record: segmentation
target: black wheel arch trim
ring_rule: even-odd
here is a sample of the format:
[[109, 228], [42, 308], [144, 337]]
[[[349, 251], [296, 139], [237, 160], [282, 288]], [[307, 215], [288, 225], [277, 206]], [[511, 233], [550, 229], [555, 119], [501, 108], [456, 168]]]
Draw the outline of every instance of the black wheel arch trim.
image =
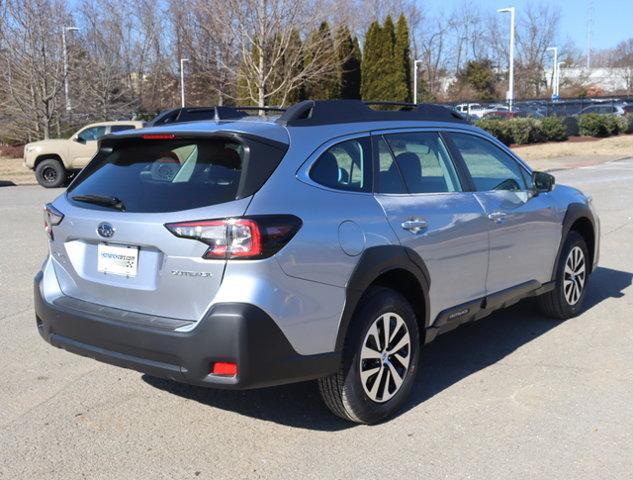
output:
[[[580, 202], [569, 203], [566, 211], [562, 226], [561, 238], [553, 266], [551, 279], [556, 280], [557, 269], [563, 250], [565, 242], [570, 231], [575, 222], [581, 219], [586, 218], [590, 223], [593, 231], [594, 239], [593, 251], [590, 251], [591, 258], [594, 259], [596, 254], [595, 249], [597, 239], [596, 238], [597, 234], [595, 220], [592, 212], [588, 205]], [[592, 260], [590, 267], [590, 273], [594, 268], [594, 263]], [[587, 248], [591, 250], [592, 246], [587, 244]]]
[[[354, 313], [360, 300], [369, 286], [382, 275], [394, 270], [404, 270], [413, 275], [419, 283], [424, 301], [424, 328], [429, 326], [429, 299], [428, 295], [431, 279], [426, 265], [420, 256], [412, 249], [398, 245], [387, 245], [383, 246], [370, 247], [363, 252], [346, 286], [346, 299], [338, 330], [335, 347], [336, 352], [342, 351], [346, 335]], [[419, 306], [413, 305], [414, 310], [418, 310]], [[425, 332], [420, 331], [421, 336]]]

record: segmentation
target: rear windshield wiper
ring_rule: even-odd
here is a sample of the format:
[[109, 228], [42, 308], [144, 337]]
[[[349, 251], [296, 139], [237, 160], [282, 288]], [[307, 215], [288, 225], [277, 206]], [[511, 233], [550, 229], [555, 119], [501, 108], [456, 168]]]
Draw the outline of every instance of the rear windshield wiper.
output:
[[103, 196], [97, 195], [88, 194], [84, 195], [76, 195], [71, 198], [76, 201], [90, 203], [107, 207], [114, 208], [118, 210], [125, 211], [125, 205], [121, 200], [116, 197], [112, 196]]

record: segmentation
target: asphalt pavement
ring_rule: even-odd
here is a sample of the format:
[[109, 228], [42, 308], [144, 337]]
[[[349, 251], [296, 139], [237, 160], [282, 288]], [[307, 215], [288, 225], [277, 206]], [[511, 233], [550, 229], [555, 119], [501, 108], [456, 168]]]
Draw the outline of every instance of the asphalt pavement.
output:
[[243, 392], [216, 391], [173, 383], [103, 364], [49, 346], [37, 334], [33, 310], [32, 279], [47, 254], [40, 206], [60, 193], [34, 186], [0, 188], [0, 363], [0, 479], [303, 478], [555, 479], [624, 479], [633, 476], [633, 218], [633, 159], [555, 173], [558, 182], [574, 185], [593, 195], [602, 221], [602, 246], [600, 266], [590, 279], [586, 312], [562, 324], [541, 317], [530, 300], [440, 337], [423, 350], [421, 369], [409, 403], [398, 417], [379, 426], [356, 426], [333, 417], [322, 404], [314, 382]]

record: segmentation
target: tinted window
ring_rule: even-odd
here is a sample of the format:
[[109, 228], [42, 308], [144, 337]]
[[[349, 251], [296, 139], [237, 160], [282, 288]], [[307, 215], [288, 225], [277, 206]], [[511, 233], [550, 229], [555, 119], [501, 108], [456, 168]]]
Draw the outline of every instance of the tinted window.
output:
[[133, 126], [135, 125], [112, 125], [111, 128], [111, 133], [128, 130], [136, 128]]
[[397, 164], [394, 159], [390, 149], [383, 137], [378, 137], [377, 145], [378, 149], [379, 166], [377, 191], [380, 193], [387, 193], [396, 194], [407, 193], [407, 191]]
[[521, 168], [513, 158], [492, 143], [482, 138], [467, 134], [451, 133], [451, 137], [462, 156], [478, 191], [501, 190], [519, 191], [528, 189]]
[[[100, 152], [86, 169], [86, 173], [69, 191], [68, 196], [87, 195], [114, 196], [122, 201], [127, 211], [136, 212], [164, 212], [196, 208], [235, 200], [240, 180], [244, 150], [242, 145], [233, 141], [217, 140], [180, 140], [176, 141], [130, 141], [122, 143], [110, 152]], [[82, 203], [83, 208], [102, 208]]]
[[363, 137], [342, 142], [331, 147], [319, 157], [311, 169], [310, 176], [315, 182], [328, 187], [348, 191], [371, 191], [372, 165], [371, 158], [369, 138]]
[[458, 177], [448, 154], [442, 143], [438, 134], [430, 132], [412, 132], [387, 135], [385, 137], [394, 155], [400, 171], [410, 193], [424, 193], [453, 192], [461, 190]]
[[105, 135], [106, 130], [106, 126], [98, 126], [94, 127], [86, 128], [78, 134], [78, 138], [84, 141], [94, 141]]

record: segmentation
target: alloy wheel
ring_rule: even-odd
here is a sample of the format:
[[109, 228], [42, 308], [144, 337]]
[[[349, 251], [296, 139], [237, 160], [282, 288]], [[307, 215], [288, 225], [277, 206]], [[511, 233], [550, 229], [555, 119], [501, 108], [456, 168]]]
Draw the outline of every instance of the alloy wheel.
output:
[[584, 251], [578, 246], [574, 246], [570, 252], [565, 263], [563, 284], [563, 288], [565, 299], [569, 305], [573, 306], [579, 301], [584, 288], [586, 277], [586, 265]]
[[400, 315], [390, 312], [382, 315], [375, 320], [369, 329], [363, 342], [360, 357], [360, 375], [363, 388], [368, 397], [374, 402], [383, 403], [394, 397], [401, 387], [409, 369], [411, 354], [411, 337], [406, 324]]

